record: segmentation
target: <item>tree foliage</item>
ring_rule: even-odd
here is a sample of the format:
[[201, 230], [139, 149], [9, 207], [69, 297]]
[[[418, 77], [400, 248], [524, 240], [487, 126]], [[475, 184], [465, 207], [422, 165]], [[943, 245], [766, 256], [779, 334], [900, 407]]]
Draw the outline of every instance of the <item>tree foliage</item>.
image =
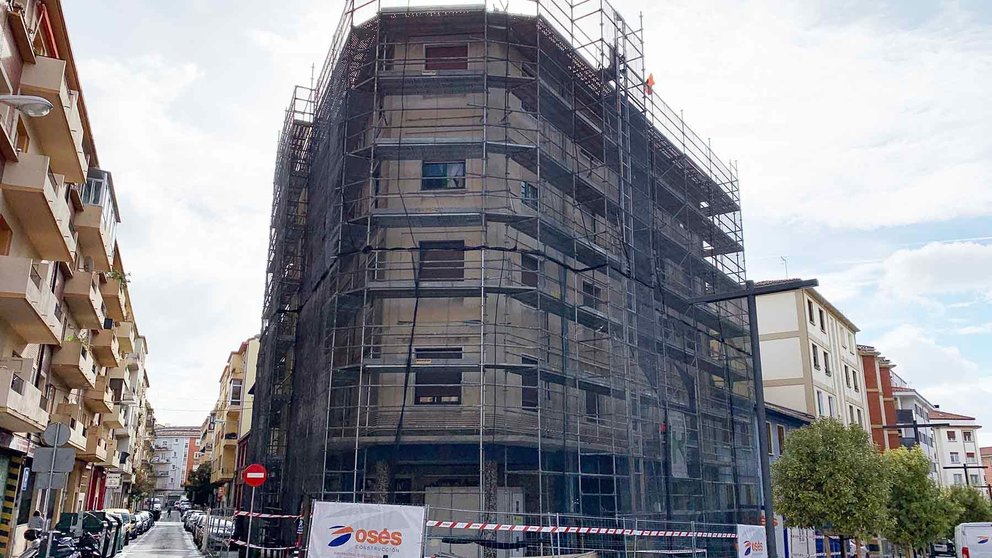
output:
[[210, 481], [211, 473], [211, 467], [209, 463], [202, 463], [194, 470], [190, 472], [185, 483], [183, 485], [188, 499], [195, 505], [209, 505], [214, 488]]
[[956, 524], [951, 522], [958, 512], [957, 506], [937, 485], [930, 477], [930, 461], [918, 446], [911, 450], [900, 448], [883, 453], [883, 457], [891, 482], [888, 509], [889, 518], [881, 532], [884, 537], [904, 550], [905, 555], [911, 555], [913, 550], [922, 551], [930, 543], [942, 538]]
[[866, 538], [880, 532], [886, 523], [890, 483], [882, 457], [877, 451], [868, 433], [856, 425], [846, 427], [834, 419], [820, 419], [805, 427], [794, 431], [787, 440], [781, 457], [772, 465], [774, 504], [789, 526], [820, 529], [828, 535], [856, 538]]
[[130, 498], [132, 502], [139, 502], [149, 497], [154, 493], [155, 487], [155, 481], [152, 475], [151, 467], [147, 465], [141, 465], [137, 470], [135, 474], [135, 478], [131, 486], [130, 493]]
[[946, 491], [946, 496], [953, 504], [955, 512], [952, 517], [952, 521], [948, 530], [949, 539], [952, 535], [954, 526], [961, 523], [978, 522], [992, 522], [992, 505], [979, 490], [968, 486], [956, 485]]

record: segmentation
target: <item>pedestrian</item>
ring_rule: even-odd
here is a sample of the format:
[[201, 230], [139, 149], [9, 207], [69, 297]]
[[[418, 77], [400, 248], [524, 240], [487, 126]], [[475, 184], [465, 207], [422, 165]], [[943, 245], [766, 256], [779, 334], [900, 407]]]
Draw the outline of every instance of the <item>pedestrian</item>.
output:
[[26, 540], [33, 540], [38, 537], [45, 528], [46, 524], [45, 520], [41, 515], [40, 511], [36, 509], [28, 522], [28, 530], [25, 536]]

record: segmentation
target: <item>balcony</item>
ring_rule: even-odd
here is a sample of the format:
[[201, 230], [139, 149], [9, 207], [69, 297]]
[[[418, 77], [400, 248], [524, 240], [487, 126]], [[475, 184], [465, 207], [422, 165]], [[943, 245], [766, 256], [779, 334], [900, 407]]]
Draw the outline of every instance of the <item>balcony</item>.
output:
[[85, 451], [87, 440], [82, 424], [78, 419], [80, 411], [80, 407], [78, 403], [62, 403], [57, 406], [56, 411], [51, 417], [52, 422], [59, 422], [69, 426], [70, 430], [70, 436], [67, 444], [79, 451]]
[[79, 243], [84, 255], [92, 258], [94, 270], [106, 272], [111, 270], [114, 250], [114, 235], [112, 227], [104, 213], [111, 211], [107, 207], [83, 203], [83, 210], [76, 215], [74, 222], [77, 231]]
[[63, 329], [63, 311], [47, 284], [51, 263], [33, 259], [8, 256], [0, 256], [0, 318], [4, 319], [21, 338], [26, 343], [57, 345], [60, 343]]
[[100, 290], [105, 305], [107, 309], [107, 316], [118, 322], [125, 321], [125, 310], [126, 302], [122, 280], [104, 274], [104, 282], [101, 283]]
[[74, 183], [81, 183], [85, 181], [88, 164], [82, 147], [83, 129], [77, 105], [79, 94], [75, 91], [69, 90], [65, 78], [65, 61], [57, 59], [39, 56], [35, 64], [25, 65], [21, 78], [20, 93], [27, 95], [37, 95], [45, 98], [54, 105], [54, 109], [46, 116], [33, 119], [33, 123], [39, 134], [39, 140], [45, 152], [49, 154], [53, 171], [65, 175], [66, 179]]
[[108, 427], [114, 429], [114, 437], [120, 438], [119, 434], [123, 432], [126, 436], [127, 432], [124, 422], [124, 407], [119, 404], [113, 406], [108, 413], [103, 415], [103, 424]]
[[118, 341], [112, 330], [100, 330], [91, 335], [92, 339], [91, 346], [96, 362], [102, 366], [111, 368], [119, 366], [121, 362], [120, 350]]
[[0, 362], [0, 427], [10, 431], [22, 433], [43, 431], [47, 426], [49, 418], [47, 411], [41, 407], [42, 401], [42, 392], [29, 382], [33, 366], [31, 359], [19, 358], [2, 358]]
[[49, 171], [49, 156], [21, 153], [17, 161], [8, 161], [4, 167], [0, 187], [8, 204], [14, 211], [24, 231], [41, 258], [47, 260], [73, 262], [76, 250], [76, 236], [72, 229], [72, 212], [66, 198], [64, 180]]
[[114, 410], [113, 393], [109, 386], [110, 379], [105, 373], [97, 378], [95, 387], [85, 390], [84, 401], [87, 407], [93, 411], [102, 414], [110, 413]]
[[210, 479], [211, 483], [222, 483], [231, 481], [234, 477], [234, 467], [230, 466], [224, 466], [215, 469], [211, 468], [211, 477]]
[[99, 287], [100, 273], [77, 270], [71, 279], [66, 282], [63, 297], [64, 301], [71, 311], [76, 322], [81, 328], [90, 329], [102, 329], [105, 316], [103, 299]]
[[91, 388], [95, 386], [96, 378], [95, 365], [92, 353], [89, 347], [81, 340], [65, 341], [59, 349], [54, 352], [51, 367], [53, 372], [60, 377], [69, 388]]
[[125, 365], [128, 370], [133, 371], [140, 369], [142, 357], [136, 352], [131, 352], [126, 358]]
[[98, 426], [92, 426], [87, 434], [85, 448], [79, 452], [78, 456], [81, 460], [94, 463], [106, 462], [108, 452], [107, 441], [103, 429]]
[[123, 321], [114, 327], [114, 333], [117, 337], [121, 353], [128, 354], [134, 352], [134, 336], [135, 330], [133, 322]]

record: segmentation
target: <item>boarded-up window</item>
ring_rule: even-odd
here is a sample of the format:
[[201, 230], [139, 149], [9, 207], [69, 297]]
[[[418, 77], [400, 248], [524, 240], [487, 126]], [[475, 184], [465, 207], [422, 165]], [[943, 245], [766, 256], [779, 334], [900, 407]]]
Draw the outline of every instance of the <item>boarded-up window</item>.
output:
[[459, 280], [464, 279], [464, 241], [424, 241], [419, 243], [421, 265], [420, 278], [424, 280]]
[[459, 45], [429, 45], [425, 46], [425, 70], [463, 70], [468, 68], [468, 44], [461, 44]]
[[415, 398], [415, 404], [461, 404], [461, 371], [424, 371], [416, 373]]

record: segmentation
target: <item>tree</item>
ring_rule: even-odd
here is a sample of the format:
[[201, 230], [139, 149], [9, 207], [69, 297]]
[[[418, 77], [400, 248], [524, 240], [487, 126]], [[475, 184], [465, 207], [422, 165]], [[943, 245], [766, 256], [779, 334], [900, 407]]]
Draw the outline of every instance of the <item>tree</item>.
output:
[[782, 454], [772, 467], [772, 482], [775, 505], [789, 526], [817, 529], [828, 535], [841, 537], [842, 554], [846, 555], [846, 538], [867, 538], [881, 531], [886, 522], [890, 483], [881, 455], [876, 449], [868, 433], [856, 425], [846, 427], [835, 419], [821, 419], [793, 432], [786, 441]]
[[210, 481], [211, 471], [210, 463], [204, 463], [199, 465], [196, 469], [190, 472], [186, 481], [183, 485], [187, 496], [194, 505], [205, 505], [209, 504], [214, 488]]
[[155, 487], [155, 481], [151, 474], [151, 467], [147, 465], [141, 465], [135, 473], [135, 479], [131, 486], [130, 493], [130, 499], [134, 507], [134, 503], [139, 502], [149, 497], [154, 493]]
[[923, 551], [928, 544], [942, 538], [953, 526], [952, 519], [957, 513], [957, 506], [936, 484], [929, 476], [931, 462], [918, 446], [911, 450], [900, 448], [883, 453], [883, 457], [891, 482], [888, 507], [889, 520], [881, 532], [884, 537], [904, 550], [906, 556], [912, 555], [912, 550]]
[[948, 538], [953, 537], [953, 527], [961, 523], [978, 522], [992, 522], [992, 505], [978, 489], [962, 485], [954, 485], [946, 493], [953, 504], [957, 513], [953, 514], [948, 531]]

